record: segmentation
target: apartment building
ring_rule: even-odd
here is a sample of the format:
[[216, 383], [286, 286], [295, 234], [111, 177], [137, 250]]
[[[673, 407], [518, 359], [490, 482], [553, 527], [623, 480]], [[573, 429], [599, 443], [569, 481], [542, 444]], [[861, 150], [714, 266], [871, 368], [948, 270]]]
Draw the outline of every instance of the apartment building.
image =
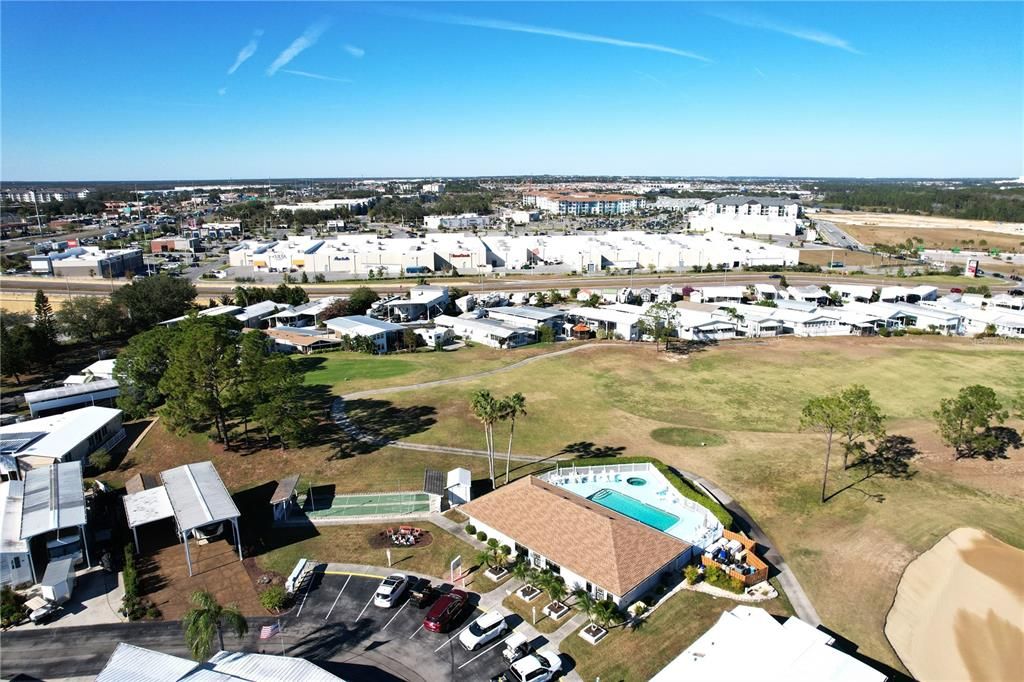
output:
[[523, 194], [523, 204], [528, 207], [535, 207], [541, 210], [562, 215], [615, 215], [632, 213], [646, 207], [646, 199], [642, 196], [618, 194], [599, 194], [584, 192], [529, 192]]

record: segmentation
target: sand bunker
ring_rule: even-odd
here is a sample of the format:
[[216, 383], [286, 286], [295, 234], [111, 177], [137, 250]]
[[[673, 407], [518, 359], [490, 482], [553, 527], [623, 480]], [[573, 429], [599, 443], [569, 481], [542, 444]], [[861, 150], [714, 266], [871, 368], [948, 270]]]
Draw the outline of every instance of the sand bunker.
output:
[[900, 581], [894, 603], [887, 617], [885, 633], [904, 664], [913, 675], [924, 682], [962, 680], [999, 682], [1024, 679], [1024, 552], [1000, 541], [980, 530], [960, 527], [908, 565]]

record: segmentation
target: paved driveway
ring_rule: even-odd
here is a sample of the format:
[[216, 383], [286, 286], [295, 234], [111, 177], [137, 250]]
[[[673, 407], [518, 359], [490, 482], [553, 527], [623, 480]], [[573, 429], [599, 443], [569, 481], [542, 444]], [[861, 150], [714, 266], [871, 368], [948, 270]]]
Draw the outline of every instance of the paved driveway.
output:
[[[331, 671], [350, 682], [375, 681], [384, 679], [473, 681], [488, 680], [505, 669], [500, 655], [504, 636], [473, 652], [467, 651], [457, 642], [458, 633], [482, 612], [478, 609], [468, 612], [448, 634], [437, 634], [425, 630], [421, 625], [427, 609], [420, 610], [403, 596], [395, 607], [385, 609], [373, 605], [372, 598], [381, 578], [355, 574], [333, 573], [316, 577], [307, 594], [283, 624], [285, 642], [290, 654], [320, 661], [331, 660]], [[265, 648], [268, 653], [279, 652], [280, 641], [268, 641]], [[513, 627], [522, 621], [512, 614], [508, 621]], [[471, 602], [476, 605], [477, 595], [471, 593]], [[444, 584], [442, 592], [452, 587]]]

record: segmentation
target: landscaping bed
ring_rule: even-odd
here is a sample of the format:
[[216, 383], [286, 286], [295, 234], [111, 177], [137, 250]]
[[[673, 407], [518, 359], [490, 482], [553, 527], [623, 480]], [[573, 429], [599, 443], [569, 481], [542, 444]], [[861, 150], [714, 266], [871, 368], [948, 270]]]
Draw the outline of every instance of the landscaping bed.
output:
[[[525, 602], [516, 595], [509, 595], [502, 602], [503, 607], [519, 615], [526, 622], [531, 624], [540, 632], [546, 634], [556, 631], [569, 620], [564, 617], [559, 620], [555, 620], [543, 613], [543, 607], [550, 601], [543, 597], [539, 597], [531, 603]], [[533, 624], [533, 611], [536, 607], [537, 623]]]

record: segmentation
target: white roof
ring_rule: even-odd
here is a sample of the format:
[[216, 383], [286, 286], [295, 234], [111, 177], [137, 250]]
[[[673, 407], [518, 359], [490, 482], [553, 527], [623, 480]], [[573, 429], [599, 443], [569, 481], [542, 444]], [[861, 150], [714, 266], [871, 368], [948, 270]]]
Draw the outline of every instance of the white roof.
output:
[[246, 307], [234, 316], [242, 322], [252, 319], [262, 317], [282, 309], [292, 307], [285, 304], [279, 303], [269, 300], [265, 300]]
[[[244, 680], [252, 682], [343, 682], [342, 680], [310, 662], [301, 658], [242, 652], [232, 652], [220, 651], [203, 667], [210, 666], [217, 672], [229, 676], [233, 680]], [[186, 679], [190, 681], [204, 679], [192, 673]]]
[[446, 327], [455, 327], [472, 330], [491, 336], [502, 338], [507, 338], [515, 334], [532, 334], [533, 330], [526, 327], [507, 325], [497, 320], [463, 317], [453, 317], [445, 315], [439, 315], [434, 321], [437, 326]]
[[500, 306], [498, 307], [488, 308], [488, 314], [492, 315], [496, 313], [516, 317], [527, 319], [536, 322], [541, 322], [553, 319], [565, 315], [563, 310], [551, 308], [542, 308], [534, 306]]
[[746, 293], [746, 286], [736, 286], [722, 285], [720, 286], [708, 286], [696, 287], [695, 290], [700, 292], [703, 298], [733, 298], [742, 299]]
[[13, 480], [0, 483], [0, 553], [26, 553], [28, 548], [28, 543], [21, 539], [21, 522], [24, 482], [17, 480]]
[[405, 329], [401, 325], [360, 315], [334, 318], [326, 321], [324, 325], [340, 334], [362, 336], [374, 336], [383, 332], [401, 331]]
[[447, 472], [447, 485], [449, 488], [456, 485], [471, 485], [472, 477], [470, 470], [463, 468], [457, 468]]
[[64, 382], [65, 385], [72, 384], [79, 384], [98, 379], [111, 379], [113, 375], [115, 362], [114, 358], [95, 362], [83, 369], [81, 373], [69, 375]]
[[584, 319], [615, 323], [630, 326], [637, 324], [641, 316], [637, 314], [609, 308], [599, 308], [577, 307], [569, 309], [565, 312], [569, 315]]
[[21, 528], [21, 539], [28, 539], [47, 532], [63, 528], [82, 526], [86, 523], [86, 513], [81, 465], [77, 462], [67, 462], [29, 470], [24, 477], [24, 497], [22, 505]]
[[119, 388], [117, 380], [101, 378], [86, 383], [84, 375], [82, 381], [65, 382], [66, 385], [58, 387], [27, 392], [23, 395], [25, 400], [29, 405], [55, 400], [93, 393], [97, 393]]
[[125, 496], [123, 500], [129, 528], [134, 528], [155, 521], [168, 518], [174, 515], [174, 511], [164, 486], [147, 489]]
[[82, 408], [51, 416], [7, 425], [0, 428], [0, 440], [5, 440], [5, 436], [11, 437], [23, 434], [34, 434], [36, 438], [13, 453], [19, 456], [38, 456], [61, 459], [103, 426], [121, 414], [121, 410], [96, 406], [88, 406]]
[[120, 642], [111, 657], [97, 678], [97, 682], [317, 682], [344, 682], [339, 678], [301, 658], [242, 652], [219, 652], [206, 663], [196, 663], [195, 661]]
[[832, 639], [827, 634], [791, 617], [783, 625], [763, 609], [737, 605], [732, 611], [721, 614], [719, 621], [681, 654], [652, 678], [652, 682], [674, 682], [678, 680], [722, 679], [726, 677], [742, 677], [736, 671], [737, 661], [748, 661], [756, 670], [756, 678], [761, 682], [884, 682], [886, 675], [831, 646]]
[[123, 642], [118, 644], [107, 663], [96, 679], [96, 682], [169, 682], [179, 680], [199, 665], [195, 661], [128, 644]]
[[235, 504], [212, 463], [207, 461], [182, 466], [161, 472], [160, 476], [163, 482], [180, 532], [226, 520], [237, 518], [240, 514]]

